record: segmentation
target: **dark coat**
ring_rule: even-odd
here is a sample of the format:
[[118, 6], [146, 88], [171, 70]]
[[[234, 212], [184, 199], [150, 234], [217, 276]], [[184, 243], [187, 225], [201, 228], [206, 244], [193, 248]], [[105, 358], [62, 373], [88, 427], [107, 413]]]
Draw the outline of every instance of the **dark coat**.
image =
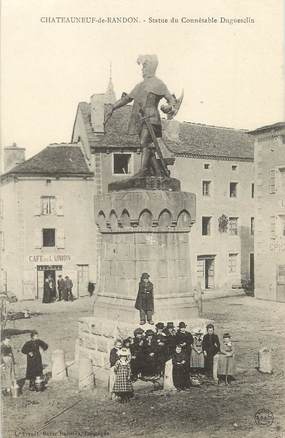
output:
[[139, 288], [135, 304], [135, 308], [138, 310], [150, 311], [154, 312], [154, 302], [153, 289], [153, 285], [150, 281], [146, 283], [142, 280], [139, 284]]
[[[27, 355], [27, 362], [26, 379], [34, 379], [38, 376], [41, 376], [43, 371], [42, 360], [40, 350], [40, 348], [45, 351], [49, 346], [42, 340], [37, 339], [35, 340], [31, 340], [25, 343], [22, 349], [22, 353]], [[32, 357], [30, 354], [28, 353], [32, 353]]]
[[189, 371], [187, 363], [187, 354], [183, 351], [179, 353], [175, 352], [172, 359], [173, 367], [173, 382], [174, 386], [178, 389], [184, 389], [188, 387], [189, 387], [190, 382]]
[[119, 359], [120, 358], [118, 354], [118, 349], [115, 347], [111, 349], [110, 354], [110, 359], [109, 357], [110, 362], [110, 366], [113, 367]]
[[213, 355], [217, 354], [220, 350], [220, 344], [218, 336], [215, 334], [210, 335], [207, 333], [203, 338], [202, 345], [203, 351], [205, 351], [208, 353], [207, 354], [215, 356]]
[[184, 351], [185, 349], [190, 352], [190, 347], [193, 343], [194, 341], [193, 337], [191, 333], [186, 331], [183, 334], [179, 329], [176, 334], [176, 345], [186, 343], [186, 346], [182, 347]]
[[150, 341], [147, 339], [144, 340], [142, 351], [143, 355], [143, 367], [142, 374], [145, 376], [153, 376], [156, 374], [157, 366], [158, 351], [157, 350], [157, 343], [154, 337]]
[[58, 290], [60, 291], [64, 290], [65, 286], [65, 282], [63, 278], [62, 278], [58, 280], [57, 283]]
[[52, 290], [48, 281], [45, 281], [44, 284], [44, 289], [43, 298], [42, 302], [45, 303], [50, 303], [52, 300]]

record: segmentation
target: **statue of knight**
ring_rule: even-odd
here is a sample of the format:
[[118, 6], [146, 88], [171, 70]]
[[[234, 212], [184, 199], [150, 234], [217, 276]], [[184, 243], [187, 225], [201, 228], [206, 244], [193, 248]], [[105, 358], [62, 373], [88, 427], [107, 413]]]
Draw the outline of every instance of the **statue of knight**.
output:
[[[164, 176], [168, 177], [170, 174], [164, 161], [157, 139], [158, 137], [162, 137], [162, 128], [158, 105], [162, 98], [166, 98], [167, 104], [161, 106], [161, 110], [166, 114], [168, 119], [172, 119], [177, 113], [180, 107], [183, 97], [183, 91], [180, 98], [176, 99], [175, 95], [171, 95], [166, 85], [159, 79], [155, 75], [158, 64], [158, 59], [156, 55], [140, 55], [137, 60], [137, 64], [142, 65], [142, 71], [143, 81], [136, 85], [129, 94], [123, 93], [121, 98], [114, 104], [106, 114], [105, 125], [115, 110], [134, 101], [128, 128], [128, 134], [139, 134], [142, 151], [141, 169], [135, 177], [142, 177], [151, 174], [158, 176]], [[160, 164], [156, 157], [156, 152], [160, 159]]]

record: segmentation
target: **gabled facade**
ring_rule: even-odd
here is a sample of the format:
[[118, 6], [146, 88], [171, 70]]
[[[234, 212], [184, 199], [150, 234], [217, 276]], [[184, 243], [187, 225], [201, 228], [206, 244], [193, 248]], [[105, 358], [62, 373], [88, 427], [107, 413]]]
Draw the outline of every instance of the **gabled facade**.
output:
[[2, 221], [1, 236], [1, 287], [16, 294], [19, 299], [42, 299], [44, 279], [49, 275], [56, 281], [59, 275], [69, 275], [74, 285], [73, 292], [76, 297], [88, 294], [87, 285], [90, 280], [95, 281], [96, 275], [96, 268], [93, 260], [95, 249], [93, 228], [95, 228], [93, 217], [93, 174], [87, 166], [80, 144], [61, 144], [48, 146], [35, 156], [11, 169], [1, 176], [1, 217]]

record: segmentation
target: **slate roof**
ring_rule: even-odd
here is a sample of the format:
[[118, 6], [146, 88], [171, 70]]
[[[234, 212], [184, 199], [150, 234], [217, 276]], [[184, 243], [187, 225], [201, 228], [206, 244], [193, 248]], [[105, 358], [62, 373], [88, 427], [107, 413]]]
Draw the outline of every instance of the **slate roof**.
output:
[[47, 176], [60, 175], [81, 175], [92, 176], [93, 174], [89, 169], [86, 163], [82, 150], [79, 146], [72, 144], [58, 144], [48, 146], [40, 152], [24, 162], [16, 166], [7, 172], [5, 175], [13, 174], [18, 175], [43, 175]]
[[[164, 142], [169, 150], [177, 156], [236, 160], [253, 161], [254, 153], [254, 139], [248, 135], [248, 131], [188, 122], [183, 122], [179, 124], [179, 131], [177, 140], [173, 140], [163, 137]], [[122, 148], [126, 147], [135, 148], [139, 148], [139, 139], [137, 135], [129, 135], [127, 132], [128, 122], [132, 108], [130, 104], [115, 111], [105, 127], [106, 131], [105, 134], [97, 134], [93, 132], [91, 123], [90, 108], [90, 104], [82, 101], [78, 106], [78, 111], [80, 111], [83, 117], [90, 148]]]
[[273, 124], [260, 127], [254, 130], [249, 132], [249, 134], [253, 135], [269, 131], [273, 131], [283, 129], [285, 128], [285, 122], [278, 122]]

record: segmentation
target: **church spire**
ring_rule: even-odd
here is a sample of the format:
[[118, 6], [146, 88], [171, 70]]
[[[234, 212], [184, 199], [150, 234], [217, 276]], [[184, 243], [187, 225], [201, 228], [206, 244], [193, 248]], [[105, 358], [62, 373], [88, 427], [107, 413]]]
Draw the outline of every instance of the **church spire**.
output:
[[112, 63], [110, 63], [109, 80], [109, 81], [106, 93], [105, 94], [105, 104], [113, 104], [117, 101], [112, 80]]

